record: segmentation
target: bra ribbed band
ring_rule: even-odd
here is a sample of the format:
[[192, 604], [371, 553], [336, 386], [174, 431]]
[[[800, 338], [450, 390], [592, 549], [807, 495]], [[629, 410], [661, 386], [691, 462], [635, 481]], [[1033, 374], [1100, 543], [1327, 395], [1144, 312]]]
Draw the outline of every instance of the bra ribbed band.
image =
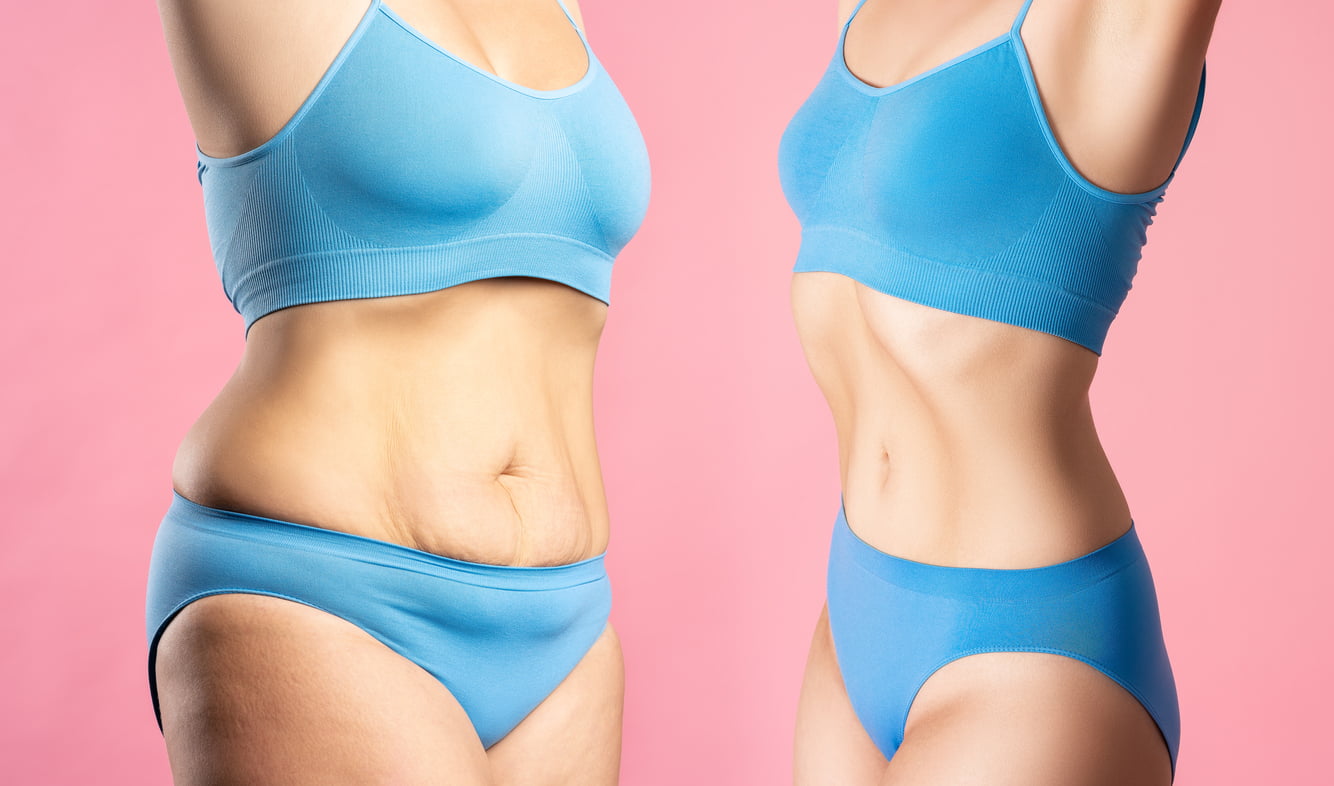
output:
[[1032, 329], [1064, 338], [1100, 354], [1116, 312], [1090, 299], [1040, 280], [1011, 276], [1000, 270], [987, 270], [936, 261], [883, 245], [866, 235], [845, 227], [816, 225], [803, 229], [794, 273], [825, 271], [843, 274], [874, 289], [920, 305]]
[[[470, 281], [503, 276], [527, 276], [560, 282], [608, 303], [614, 258], [600, 250], [567, 237], [522, 233], [508, 235], [494, 235], [431, 246], [335, 250], [292, 258], [270, 259], [255, 263], [231, 284], [236, 310], [244, 317], [246, 336], [257, 318], [288, 306], [317, 302], [423, 293]], [[329, 274], [330, 269], [340, 271], [337, 276]]]

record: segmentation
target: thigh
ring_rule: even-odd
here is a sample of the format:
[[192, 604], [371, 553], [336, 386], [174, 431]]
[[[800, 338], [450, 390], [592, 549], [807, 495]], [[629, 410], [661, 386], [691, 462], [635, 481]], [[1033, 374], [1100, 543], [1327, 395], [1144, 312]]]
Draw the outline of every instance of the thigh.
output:
[[1169, 750], [1155, 723], [1137, 699], [1102, 672], [1081, 661], [1053, 653], [1001, 652], [972, 655], [950, 662], [933, 674], [922, 686], [908, 714], [903, 743], [887, 767], [881, 786], [919, 786], [943, 784], [986, 784], [990, 786], [1166, 786], [1171, 782]]
[[885, 758], [857, 718], [848, 697], [839, 669], [829, 625], [827, 604], [817, 622], [809, 652], [798, 704], [794, 753], [794, 786], [868, 786], [878, 783], [886, 767]]
[[485, 753], [466, 713], [445, 687], [429, 673], [347, 620], [295, 601], [257, 594], [228, 593], [199, 598], [179, 613], [163, 633], [157, 654], [156, 670], [166, 744], [175, 784], [196, 784], [322, 784], [337, 783], [422, 785], [447, 783], [479, 786], [490, 783]]
[[624, 685], [623, 659], [619, 639], [609, 622], [602, 634], [571, 672], [519, 725], [486, 752], [498, 786], [614, 786], [619, 781]]

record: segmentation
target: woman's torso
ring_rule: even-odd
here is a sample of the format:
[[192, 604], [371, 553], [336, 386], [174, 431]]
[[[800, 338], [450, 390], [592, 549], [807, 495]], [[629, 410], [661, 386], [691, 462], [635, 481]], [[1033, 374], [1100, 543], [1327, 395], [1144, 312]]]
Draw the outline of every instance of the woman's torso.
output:
[[[608, 519], [593, 431], [592, 386], [594, 360], [606, 313], [606, 303], [563, 284], [532, 277], [496, 277], [414, 294], [306, 303], [274, 311], [253, 322], [238, 369], [181, 441], [172, 470], [172, 484], [182, 495], [201, 504], [360, 534], [462, 559], [501, 564], [540, 565], [567, 563], [595, 555], [607, 547]], [[289, 120], [367, 9], [367, 0], [289, 0], [275, 6], [255, 3], [208, 11], [163, 6], [182, 91], [202, 151], [220, 158], [255, 148]], [[451, 53], [518, 85], [552, 91], [574, 84], [591, 66], [578, 35], [554, 0], [521, 0], [490, 9], [462, 3], [398, 0], [392, 10]]]
[[[849, 522], [861, 537], [883, 551], [925, 563], [1019, 569], [1070, 559], [1111, 541], [1130, 525], [1130, 509], [1097, 437], [1087, 397], [1099, 357], [1087, 347], [1045, 332], [923, 305], [890, 295], [832, 271], [797, 272], [792, 283], [792, 307], [808, 363], [832, 411], [838, 438], [841, 480]], [[1138, 193], [1162, 184], [1173, 169], [1195, 105], [1206, 34], [1178, 23], [1146, 22], [1147, 8], [1135, 3], [1064, 3], [1036, 0], [1023, 25], [1023, 38], [1053, 131], [1073, 165], [1092, 182], [1111, 191]], [[1007, 31], [1022, 0], [935, 2], [871, 0], [860, 9], [847, 32], [847, 69], [873, 86], [899, 85]], [[855, 3], [844, 1], [840, 19], [846, 19]], [[1098, 102], [1080, 100], [1096, 93]]]

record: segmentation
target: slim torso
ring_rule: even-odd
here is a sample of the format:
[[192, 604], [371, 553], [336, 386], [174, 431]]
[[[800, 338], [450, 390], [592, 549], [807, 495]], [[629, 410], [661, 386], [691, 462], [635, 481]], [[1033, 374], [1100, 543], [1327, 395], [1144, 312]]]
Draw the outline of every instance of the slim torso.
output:
[[847, 516], [857, 533], [880, 550], [926, 563], [983, 567], [1025, 567], [1067, 560], [1112, 540], [1130, 524], [1127, 505], [1094, 431], [1087, 393], [1097, 360], [1091, 352], [1060, 339], [970, 317], [942, 313], [874, 291], [837, 273], [798, 273], [792, 285], [793, 306], [807, 360], [834, 416]]
[[[1024, 568], [1072, 559], [1112, 540], [1130, 526], [1130, 509], [1096, 435], [1088, 395], [1098, 359], [1092, 351], [1064, 339], [1019, 327], [938, 310], [889, 296], [832, 272], [802, 272], [793, 277], [792, 303], [803, 349], [835, 419], [848, 520], [858, 534], [879, 550], [922, 562], [975, 567]], [[1051, 123], [1071, 161], [1092, 181], [1112, 191], [1135, 192], [1157, 187], [1170, 173], [1191, 116], [1209, 25], [1199, 28], [1153, 14], [1148, 4], [1091, 2], [1034, 4], [1022, 31]], [[906, 0], [872, 0], [863, 7], [847, 33], [846, 59], [849, 69], [871, 85], [889, 85], [914, 76], [1006, 31], [1020, 0], [954, 0], [945, 4]], [[840, 19], [846, 19], [855, 3], [843, 2]], [[1080, 101], [1095, 93], [1099, 102]]]
[[[179, 444], [171, 481], [180, 494], [204, 505], [344, 531], [471, 561], [526, 565], [562, 564], [595, 555], [607, 547], [608, 519], [593, 430], [592, 381], [595, 355], [606, 314], [606, 304], [562, 284], [526, 277], [476, 281], [424, 294], [306, 304], [275, 311], [253, 324], [237, 371]], [[186, 105], [202, 151], [215, 156], [236, 155], [270, 138], [295, 111], [365, 10], [365, 0], [314, 3], [292, 1], [243, 9], [163, 4], [164, 25]], [[511, 81], [538, 89], [555, 89], [578, 81], [588, 65], [577, 34], [552, 1], [527, 0], [523, 12], [464, 2], [399, 0], [392, 7], [449, 51]]]

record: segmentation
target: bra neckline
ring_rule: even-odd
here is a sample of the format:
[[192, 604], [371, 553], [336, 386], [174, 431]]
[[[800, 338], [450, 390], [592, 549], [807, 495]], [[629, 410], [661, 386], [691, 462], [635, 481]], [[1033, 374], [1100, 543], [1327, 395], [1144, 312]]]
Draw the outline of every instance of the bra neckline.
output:
[[594, 79], [597, 61], [584, 33], [565, 10], [564, 4], [560, 3], [562, 11], [578, 35], [586, 56], [586, 70], [579, 80], [566, 86], [549, 90], [537, 89], [508, 80], [447, 50], [401, 16], [382, 0], [373, 0], [373, 4], [391, 20], [405, 31], [435, 51], [464, 67], [479, 74], [502, 86], [533, 98], [546, 99], [561, 98], [581, 91]]
[[913, 85], [963, 62], [978, 56], [1012, 39], [1013, 31], [1009, 30], [939, 64], [893, 84], [881, 87], [870, 84], [851, 70], [846, 61], [846, 36], [853, 17], [849, 17], [840, 34], [835, 58], [839, 71], [852, 82], [856, 88], [869, 95], [880, 96], [888, 95]]
[[1070, 160], [1052, 129], [1020, 29], [1031, 0], [1026, 0], [1020, 14], [1007, 31], [940, 64], [909, 78], [885, 87], [872, 86], [850, 70], [845, 59], [846, 35], [857, 12], [867, 0], [860, 0], [840, 31], [832, 66], [853, 89], [877, 99], [890, 95], [939, 74], [952, 67], [977, 57], [1007, 42], [1011, 44], [1031, 106], [1036, 115], [1042, 134], [1058, 164], [1078, 186], [1094, 196], [1107, 202], [1127, 204], [1154, 202], [1161, 198], [1175, 178], [1176, 172], [1195, 133], [1203, 103], [1206, 70], [1202, 70], [1194, 111], [1175, 164], [1165, 179], [1156, 187], [1138, 192], [1122, 192], [1106, 189], [1085, 177]]
[[538, 90], [511, 82], [454, 55], [436, 44], [400, 17], [381, 0], [371, 0], [357, 24], [339, 49], [334, 58], [298, 108], [276, 133], [260, 144], [234, 156], [216, 157], [203, 153], [196, 139], [193, 146], [197, 164], [197, 174], [202, 178], [203, 168], [230, 168], [249, 163], [267, 155], [291, 135], [332, 82], [369, 28], [381, 13], [408, 33], [440, 54], [490, 80], [521, 94], [538, 99], [553, 99], [580, 92], [596, 77], [597, 61], [580, 28], [566, 15], [583, 43], [588, 61], [586, 72], [580, 80], [568, 86], [549, 91]]

